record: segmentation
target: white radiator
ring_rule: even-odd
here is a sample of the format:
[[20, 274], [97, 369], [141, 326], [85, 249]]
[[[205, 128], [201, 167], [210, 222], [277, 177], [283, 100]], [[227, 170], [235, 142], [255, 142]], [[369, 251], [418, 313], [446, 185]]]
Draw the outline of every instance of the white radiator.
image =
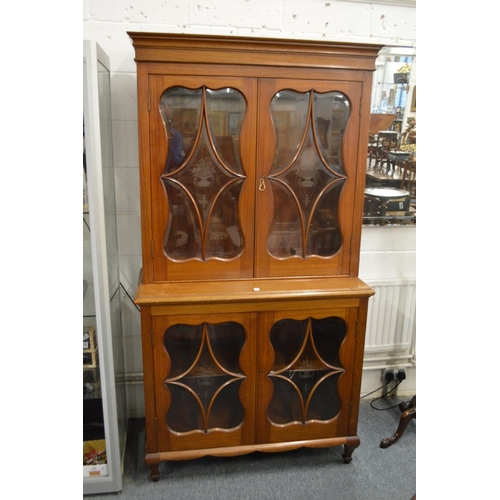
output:
[[370, 298], [368, 311], [364, 359], [364, 369], [382, 369], [388, 366], [408, 367], [415, 366], [416, 301], [416, 280], [402, 280], [364, 281], [375, 290], [375, 295]]

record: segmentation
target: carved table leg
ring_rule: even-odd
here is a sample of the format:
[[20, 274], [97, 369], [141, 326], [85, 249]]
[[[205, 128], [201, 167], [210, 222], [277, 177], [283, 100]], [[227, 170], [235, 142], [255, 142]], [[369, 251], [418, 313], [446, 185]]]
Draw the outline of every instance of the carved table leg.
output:
[[380, 448], [387, 448], [396, 442], [401, 436], [410, 420], [416, 418], [416, 396], [414, 396], [406, 408], [402, 415], [396, 432], [392, 437], [383, 439], [380, 444]]

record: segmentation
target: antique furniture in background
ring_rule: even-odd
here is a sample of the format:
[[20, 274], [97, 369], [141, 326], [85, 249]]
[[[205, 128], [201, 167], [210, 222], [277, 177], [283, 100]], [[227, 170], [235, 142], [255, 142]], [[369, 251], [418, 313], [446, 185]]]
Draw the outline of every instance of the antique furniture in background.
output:
[[374, 169], [380, 164], [381, 146], [378, 135], [380, 131], [389, 131], [393, 124], [397, 114], [377, 114], [373, 113], [370, 115], [369, 138], [369, 142], [368, 149], [369, 147], [368, 169]]
[[357, 425], [368, 298], [374, 293], [358, 276], [372, 74], [380, 45], [215, 36], [131, 33], [137, 61], [143, 269], [135, 299], [141, 310], [146, 416], [146, 463], [150, 466], [152, 479], [157, 480], [159, 461], [194, 458], [206, 455], [229, 456], [259, 451], [283, 451], [303, 447], [344, 446], [343, 460], [348, 463], [360, 442]]
[[402, 413], [398, 426], [394, 435], [389, 438], [385, 438], [381, 440], [380, 444], [380, 448], [384, 449], [389, 447], [393, 445], [401, 437], [405, 430], [408, 424], [411, 420], [416, 419], [416, 395], [411, 398], [410, 402], [404, 402], [400, 403], [399, 408]]
[[401, 165], [401, 181], [400, 188], [409, 191], [412, 197], [416, 197], [416, 160], [406, 160]]

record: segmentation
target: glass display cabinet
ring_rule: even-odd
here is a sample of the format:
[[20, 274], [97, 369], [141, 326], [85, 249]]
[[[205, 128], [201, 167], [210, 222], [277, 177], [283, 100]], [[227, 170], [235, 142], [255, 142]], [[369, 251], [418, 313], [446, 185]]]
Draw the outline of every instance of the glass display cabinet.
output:
[[118, 257], [116, 224], [115, 193], [112, 149], [109, 58], [95, 42], [83, 41], [83, 125], [84, 129], [83, 156], [83, 494], [118, 492], [122, 487], [122, 459], [125, 447], [126, 429], [126, 406], [122, 341]]
[[368, 298], [374, 293], [358, 276], [372, 77], [380, 45], [207, 36], [131, 33], [137, 64], [143, 270], [135, 301], [141, 308], [146, 415], [146, 460], [154, 480], [159, 478], [158, 462], [210, 455], [227, 456], [260, 451], [283, 451], [301, 447], [344, 446], [344, 462], [351, 462], [353, 450], [359, 445], [357, 422]]

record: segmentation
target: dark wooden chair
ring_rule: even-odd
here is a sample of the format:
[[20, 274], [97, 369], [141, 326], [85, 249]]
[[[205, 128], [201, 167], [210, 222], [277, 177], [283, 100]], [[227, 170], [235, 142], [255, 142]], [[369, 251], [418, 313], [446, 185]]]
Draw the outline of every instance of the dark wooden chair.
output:
[[408, 191], [412, 197], [416, 197], [416, 160], [409, 160], [401, 163], [401, 180], [400, 189], [404, 189]]
[[[383, 439], [380, 443], [380, 448], [387, 448], [391, 446], [398, 441], [403, 434], [408, 424], [412, 419], [416, 419], [416, 395], [407, 403], [402, 403], [398, 406], [402, 412], [398, 427], [395, 433], [392, 437]], [[415, 494], [411, 500], [416, 500], [416, 492]]]
[[397, 149], [399, 134], [395, 131], [379, 131], [377, 135], [377, 141], [375, 147], [377, 157], [376, 158], [375, 169], [382, 173], [385, 169], [386, 174], [391, 171], [391, 160], [389, 157], [390, 152]]
[[416, 395], [412, 397], [409, 403], [402, 403], [398, 406], [402, 412], [398, 427], [395, 433], [392, 437], [383, 439], [380, 443], [380, 447], [385, 449], [397, 442], [404, 432], [408, 424], [412, 419], [416, 419]]
[[369, 134], [368, 159], [368, 168], [371, 169], [379, 166], [379, 163], [382, 145], [378, 137], [379, 132], [390, 132], [397, 115], [395, 114], [374, 114], [372, 113], [370, 117]]

